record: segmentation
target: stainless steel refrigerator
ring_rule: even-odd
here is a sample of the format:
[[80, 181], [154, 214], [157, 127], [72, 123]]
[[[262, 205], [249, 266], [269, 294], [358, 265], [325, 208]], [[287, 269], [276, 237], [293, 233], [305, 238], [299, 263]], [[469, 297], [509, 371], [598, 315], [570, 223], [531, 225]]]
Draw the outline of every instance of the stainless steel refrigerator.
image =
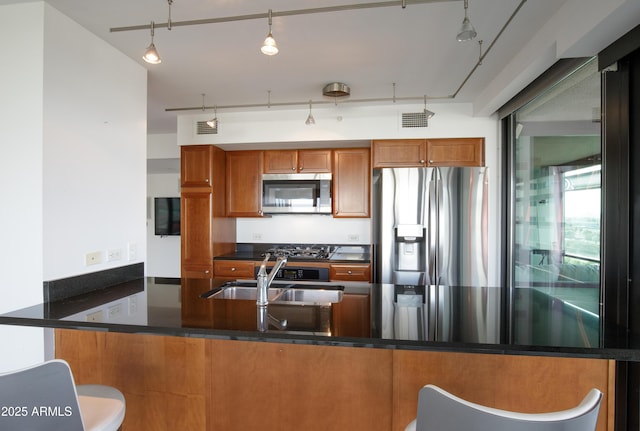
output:
[[372, 241], [374, 254], [375, 282], [394, 286], [383, 289], [380, 306], [382, 318], [379, 330], [385, 336], [424, 340], [496, 343], [500, 336], [500, 288], [487, 286], [488, 259], [488, 168], [439, 167], [435, 168], [391, 168], [375, 169], [372, 184], [374, 208]]

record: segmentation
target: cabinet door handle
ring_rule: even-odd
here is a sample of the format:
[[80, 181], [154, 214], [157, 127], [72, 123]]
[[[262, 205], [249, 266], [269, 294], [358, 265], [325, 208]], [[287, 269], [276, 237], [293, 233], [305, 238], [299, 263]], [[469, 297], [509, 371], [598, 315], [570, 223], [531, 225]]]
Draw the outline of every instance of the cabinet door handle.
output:
[[422, 158], [420, 161], [421, 164], [424, 164], [425, 162], [424, 158], [423, 160]]
[[236, 269], [237, 268], [233, 267], [231, 269], [232, 272], [236, 271]]
[[352, 275], [352, 271], [350, 270], [348, 270], [347, 273], [348, 275]]
[[292, 167], [292, 171], [296, 172], [294, 171], [296, 171], [296, 167]]
[[206, 183], [209, 183], [209, 179], [207, 177], [205, 180]]
[[209, 270], [205, 270], [204, 272], [205, 274], [209, 274]]
[[433, 160], [429, 160], [429, 163], [432, 164], [435, 162]]

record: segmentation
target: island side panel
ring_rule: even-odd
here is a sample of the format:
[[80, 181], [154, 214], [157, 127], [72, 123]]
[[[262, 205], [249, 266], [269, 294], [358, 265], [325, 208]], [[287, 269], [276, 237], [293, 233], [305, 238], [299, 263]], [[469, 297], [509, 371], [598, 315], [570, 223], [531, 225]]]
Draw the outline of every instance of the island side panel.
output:
[[230, 431], [255, 429], [276, 431], [298, 429], [307, 431], [350, 430], [387, 431], [391, 429], [392, 417], [392, 354], [390, 350], [328, 346], [285, 344], [257, 342], [234, 342], [213, 340], [212, 359], [212, 388], [214, 430], [226, 430]]
[[56, 357], [69, 362], [77, 384], [103, 384], [115, 387], [123, 392], [127, 406], [122, 431], [150, 429], [159, 431], [180, 429], [187, 430], [207, 430], [207, 398], [210, 382], [209, 367], [205, 366], [209, 356], [207, 340], [192, 338], [56, 329]]
[[423, 385], [433, 384], [469, 401], [500, 409], [530, 413], [556, 411], [573, 407], [579, 404], [591, 388], [598, 388], [604, 395], [600, 409], [597, 431], [613, 431], [614, 402], [615, 361], [598, 359], [456, 353], [450, 352], [403, 351], [397, 350], [393, 355], [394, 395], [394, 431], [401, 431], [416, 415], [418, 392]]

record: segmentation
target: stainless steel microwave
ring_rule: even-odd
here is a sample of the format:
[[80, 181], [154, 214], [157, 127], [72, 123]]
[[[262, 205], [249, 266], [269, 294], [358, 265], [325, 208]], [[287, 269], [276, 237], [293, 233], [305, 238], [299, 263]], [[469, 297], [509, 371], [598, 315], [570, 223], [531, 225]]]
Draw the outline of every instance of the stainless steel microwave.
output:
[[262, 174], [262, 208], [264, 214], [299, 213], [328, 214], [332, 213], [331, 196], [331, 184], [332, 180], [331, 173], [306, 173], [302, 174]]

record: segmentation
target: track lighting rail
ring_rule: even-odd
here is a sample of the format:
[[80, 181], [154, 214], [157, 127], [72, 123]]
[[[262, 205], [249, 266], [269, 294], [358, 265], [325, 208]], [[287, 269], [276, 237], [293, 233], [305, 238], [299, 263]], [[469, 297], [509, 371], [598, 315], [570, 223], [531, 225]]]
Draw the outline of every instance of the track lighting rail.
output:
[[[526, 2], [528, 0], [521, 0], [517, 7], [507, 20], [486, 50], [482, 53], [482, 41], [479, 41], [480, 47], [480, 54], [477, 62], [453, 94], [445, 96], [432, 96], [422, 95], [414, 97], [396, 97], [394, 84], [393, 97], [379, 98], [369, 98], [341, 100], [341, 103], [375, 103], [405, 101], [412, 102], [424, 100], [426, 105], [426, 97], [430, 100], [448, 100], [455, 99], [461, 90], [482, 63], [484, 59]], [[405, 4], [431, 3], [457, 1], [463, 0], [402, 0], [373, 3], [366, 3], [355, 5], [347, 5], [323, 8], [309, 9], [289, 12], [316, 11], [307, 13], [327, 12], [340, 10], [363, 9], [369, 7], [405, 6]], [[269, 91], [269, 103], [240, 104], [228, 105], [216, 105], [215, 109], [244, 109], [251, 108], [301, 106], [311, 103], [318, 105], [337, 103], [333, 100], [329, 101], [325, 100], [316, 101], [284, 102], [275, 103], [270, 100], [271, 92]], [[196, 107], [165, 108], [165, 112], [171, 112], [201, 110], [214, 108], [215, 107]], [[272, 16], [285, 16], [288, 12], [272, 12]], [[269, 14], [258, 14], [253, 17], [264, 19]], [[148, 29], [150, 26], [141, 26], [134, 29]], [[288, 13], [294, 15], [299, 13]]]
[[[272, 11], [270, 16], [275, 17], [291, 16], [345, 11], [378, 8], [399, 6], [403, 8], [408, 4], [422, 4], [435, 3], [458, 2], [463, 0], [396, 0], [394, 1], [388, 1], [341, 5], [325, 7], [302, 9], [283, 11]], [[155, 28], [177, 27], [231, 22], [238, 21], [253, 20], [269, 18], [269, 13], [257, 13], [252, 14], [215, 18], [181, 21], [171, 21], [167, 23], [155, 23]], [[141, 30], [150, 30], [150, 24], [110, 28], [110, 32], [119, 32]]]
[[[222, 105], [216, 105], [216, 109], [238, 109], [272, 107], [307, 106], [309, 105], [309, 100], [301, 102], [276, 102], [248, 104]], [[340, 99], [340, 103], [374, 103], [387, 102], [408, 101], [423, 101], [424, 97], [423, 95], [415, 97], [399, 97], [377, 98], [352, 99], [346, 100]], [[213, 109], [213, 106], [199, 106], [197, 107], [165, 108], [165, 112], [187, 111], [209, 109]], [[312, 105], [335, 104], [334, 100], [328, 101], [326, 100], [316, 101], [311, 100]], [[445, 96], [435, 97], [429, 96], [428, 100], [435, 100], [450, 99], [454, 96]]]

